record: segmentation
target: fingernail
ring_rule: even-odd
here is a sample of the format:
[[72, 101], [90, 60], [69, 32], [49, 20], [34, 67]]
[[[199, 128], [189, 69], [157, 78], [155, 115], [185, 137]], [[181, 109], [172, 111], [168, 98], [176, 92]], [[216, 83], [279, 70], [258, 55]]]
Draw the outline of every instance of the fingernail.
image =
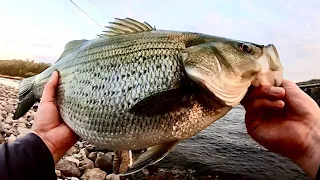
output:
[[277, 101], [275, 105], [280, 108], [284, 107], [285, 103], [282, 101]]
[[274, 95], [281, 95], [284, 91], [284, 89], [280, 87], [271, 87], [270, 89], [270, 93]]

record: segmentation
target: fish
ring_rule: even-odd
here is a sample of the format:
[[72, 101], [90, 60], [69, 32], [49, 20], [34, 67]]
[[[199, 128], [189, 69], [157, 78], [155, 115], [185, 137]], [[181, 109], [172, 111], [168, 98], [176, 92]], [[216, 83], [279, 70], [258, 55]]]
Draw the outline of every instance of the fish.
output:
[[19, 84], [19, 100], [13, 119], [17, 119], [23, 116], [32, 106], [35, 102], [39, 102], [45, 85], [54, 70], [59, 73], [59, 83], [57, 89], [56, 103], [63, 121], [80, 137], [94, 145], [119, 152], [128, 152], [132, 150], [147, 149], [132, 163], [128, 163], [130, 167], [122, 175], [127, 175], [135, 173], [148, 166], [159, 162], [168, 154], [182, 141], [195, 135], [225, 115], [234, 107], [238, 105], [246, 94], [250, 86], [269, 85], [280, 86], [283, 78], [283, 68], [275, 44], [264, 45], [196, 32], [157, 29], [146, 22], [139, 21], [128, 17], [126, 18], [116, 18], [103, 32], [93, 39], [72, 40], [66, 44], [64, 50], [56, 62], [39, 74], [22, 80]]

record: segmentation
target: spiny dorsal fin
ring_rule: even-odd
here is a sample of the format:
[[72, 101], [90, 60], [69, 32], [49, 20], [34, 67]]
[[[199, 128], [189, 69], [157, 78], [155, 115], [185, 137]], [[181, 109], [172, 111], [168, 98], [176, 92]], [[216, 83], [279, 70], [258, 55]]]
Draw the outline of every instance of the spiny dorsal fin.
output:
[[109, 22], [110, 24], [110, 26], [104, 26], [109, 30], [104, 31], [103, 30], [104, 34], [97, 35], [100, 37], [107, 37], [121, 35], [132, 34], [142, 32], [144, 32], [156, 30], [156, 28], [151, 26], [146, 22], [143, 22], [143, 23], [133, 19], [129, 18], [121, 19], [116, 17], [114, 22]]
[[71, 41], [66, 44], [63, 52], [59, 58], [56, 62], [57, 62], [67, 55], [81, 46], [83, 42], [84, 42], [88, 41], [86, 40], [82, 39], [84, 40], [75, 40]]

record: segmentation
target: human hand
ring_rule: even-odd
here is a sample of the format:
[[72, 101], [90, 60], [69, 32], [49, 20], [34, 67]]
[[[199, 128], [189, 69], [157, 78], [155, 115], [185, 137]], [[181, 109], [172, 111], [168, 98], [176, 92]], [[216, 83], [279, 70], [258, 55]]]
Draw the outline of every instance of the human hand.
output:
[[248, 134], [256, 141], [271, 151], [285, 156], [291, 159], [307, 172], [311, 176], [315, 178], [320, 162], [320, 111], [318, 106], [312, 98], [305, 93], [294, 83], [288, 80], [283, 80], [282, 87], [262, 86], [251, 89], [241, 103], [246, 109], [245, 121]]
[[37, 134], [45, 143], [49, 149], [53, 157], [55, 163], [57, 163], [62, 156], [76, 143], [79, 137], [63, 122], [60, 116], [59, 111], [55, 103], [56, 88], [58, 84], [59, 78], [58, 74], [55, 70], [52, 75], [50, 79], [45, 86], [39, 106], [37, 111], [35, 115], [35, 119], [32, 128], [33, 133]]

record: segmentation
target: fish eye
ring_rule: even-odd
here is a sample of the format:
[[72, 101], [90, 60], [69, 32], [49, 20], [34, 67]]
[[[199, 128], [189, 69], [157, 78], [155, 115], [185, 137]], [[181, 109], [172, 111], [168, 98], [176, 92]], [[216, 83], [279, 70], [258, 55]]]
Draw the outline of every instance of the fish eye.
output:
[[252, 51], [252, 49], [250, 45], [244, 43], [240, 45], [240, 48], [243, 52], [247, 53], [251, 53]]

